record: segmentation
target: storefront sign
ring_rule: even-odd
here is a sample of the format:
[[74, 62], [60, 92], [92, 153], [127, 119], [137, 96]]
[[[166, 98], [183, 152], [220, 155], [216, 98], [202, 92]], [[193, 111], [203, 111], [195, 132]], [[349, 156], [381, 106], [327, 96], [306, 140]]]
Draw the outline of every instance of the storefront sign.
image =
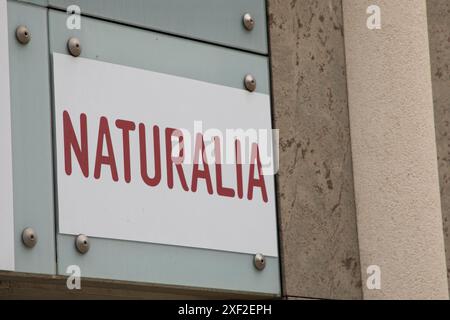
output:
[[59, 233], [123, 240], [192, 247], [254, 254], [260, 252], [268, 256], [278, 257], [277, 242], [271, 128], [270, 99], [268, 95], [134, 68], [53, 53], [57, 162]]

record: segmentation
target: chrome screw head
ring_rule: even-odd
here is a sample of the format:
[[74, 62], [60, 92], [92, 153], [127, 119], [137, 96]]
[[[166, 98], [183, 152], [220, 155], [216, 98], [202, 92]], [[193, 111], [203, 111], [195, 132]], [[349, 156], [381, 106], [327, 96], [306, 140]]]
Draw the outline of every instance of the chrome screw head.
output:
[[248, 13], [245, 13], [243, 17], [243, 23], [245, 27], [248, 31], [250, 31], [254, 28], [255, 22], [252, 16]]
[[251, 75], [249, 74], [245, 76], [244, 81], [245, 88], [250, 92], [254, 92], [256, 89], [256, 81], [254, 77]]
[[89, 238], [85, 235], [81, 234], [79, 235], [78, 235], [75, 241], [75, 246], [79, 253], [84, 254], [85, 254], [89, 251], [90, 247]]
[[33, 248], [37, 244], [37, 240], [38, 240], [36, 232], [32, 228], [28, 227], [29, 228], [25, 228], [22, 233], [22, 240], [24, 245], [29, 248]]
[[19, 42], [20, 43], [24, 45], [28, 44], [30, 42], [31, 38], [31, 34], [27, 26], [23, 25], [21, 25], [16, 28], [16, 37]]
[[265, 268], [266, 264], [265, 256], [260, 253], [259, 253], [255, 255], [254, 260], [254, 265], [257, 270], [261, 271]]
[[77, 57], [81, 55], [82, 50], [80, 40], [77, 38], [73, 37], [68, 40], [67, 47], [69, 52], [72, 56]]

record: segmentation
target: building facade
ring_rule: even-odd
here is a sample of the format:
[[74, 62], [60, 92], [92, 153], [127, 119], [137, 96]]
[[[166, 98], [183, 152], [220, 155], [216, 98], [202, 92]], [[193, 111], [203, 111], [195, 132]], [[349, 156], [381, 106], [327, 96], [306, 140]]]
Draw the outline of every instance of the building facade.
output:
[[[122, 1], [26, 1], [0, 0], [0, 45], [0, 84], [1, 147], [3, 151], [0, 166], [2, 256], [14, 258], [0, 260], [0, 293], [1, 298], [210, 298], [359, 299], [448, 299], [450, 190], [447, 172], [450, 168], [448, 127], [450, 120], [450, 2], [446, 0], [247, 0], [237, 4], [219, 0], [211, 1], [194, 0], [184, 8], [174, 0], [167, 2], [152, 0], [149, 7], [137, 0], [135, 10], [124, 7]], [[112, 240], [108, 237], [90, 237], [90, 252], [82, 257], [73, 247], [75, 232], [61, 232], [63, 198], [62, 181], [56, 180], [58, 157], [57, 105], [64, 72], [57, 72], [58, 54], [94, 60], [188, 78], [243, 91], [255, 91], [241, 80], [248, 70], [256, 79], [256, 94], [270, 96], [270, 111], [265, 115], [279, 131], [279, 170], [275, 176], [274, 191], [277, 241], [268, 241], [267, 249], [276, 242], [278, 254], [269, 254], [262, 272], [248, 263], [253, 256], [251, 236], [242, 252], [230, 240], [211, 251], [173, 247], [150, 247], [140, 243]], [[81, 266], [82, 290], [68, 290], [66, 270], [73, 260]], [[37, 230], [38, 245], [31, 250], [24, 245], [23, 231], [27, 226]], [[65, 42], [75, 37], [84, 51], [74, 55], [69, 44]], [[26, 26], [32, 41], [17, 36], [19, 26]], [[81, 18], [81, 29], [69, 28], [69, 17]], [[89, 91], [90, 84], [74, 92], [77, 97]], [[245, 12], [251, 15], [251, 21], [245, 21]], [[216, 87], [201, 87], [203, 93]], [[255, 224], [265, 230], [263, 220]], [[125, 78], [130, 70], [120, 70]]]

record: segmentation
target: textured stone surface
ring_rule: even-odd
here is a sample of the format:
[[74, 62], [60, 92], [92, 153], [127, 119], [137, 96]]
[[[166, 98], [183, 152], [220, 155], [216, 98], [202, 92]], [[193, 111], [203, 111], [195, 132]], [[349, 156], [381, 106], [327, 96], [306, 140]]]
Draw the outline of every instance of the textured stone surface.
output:
[[280, 129], [280, 167], [278, 182], [282, 261], [284, 294], [293, 297], [344, 299], [361, 298], [361, 279], [355, 213], [347, 98], [341, 0], [335, 0], [269, 0], [269, 22], [272, 60], [274, 108], [275, 126]]
[[450, 280], [450, 237], [449, 233], [450, 223], [450, 1], [446, 0], [428, 0], [427, 5], [430, 46], [434, 108], [439, 170], [441, 199], [446, 250], [447, 268], [447, 276]]

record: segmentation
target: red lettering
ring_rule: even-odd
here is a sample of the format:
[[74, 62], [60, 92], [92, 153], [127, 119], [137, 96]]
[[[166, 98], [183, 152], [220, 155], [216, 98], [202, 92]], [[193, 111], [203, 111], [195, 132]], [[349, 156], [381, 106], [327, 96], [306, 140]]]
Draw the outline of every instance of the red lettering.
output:
[[[213, 184], [205, 146], [204, 136], [200, 133], [196, 134], [194, 145], [192, 175], [191, 180], [187, 182], [184, 170], [184, 156], [186, 151], [184, 147], [185, 137], [180, 129], [165, 128], [165, 139], [161, 141], [160, 129], [157, 125], [153, 125], [153, 150], [148, 151], [146, 128], [145, 123], [137, 123], [127, 120], [119, 119], [114, 122], [117, 129], [116, 133], [122, 135], [123, 151], [123, 178], [126, 183], [130, 183], [132, 179], [132, 172], [131, 168], [132, 152], [139, 152], [140, 166], [140, 174], [144, 184], [151, 187], [157, 187], [161, 182], [163, 173], [162, 169], [161, 148], [165, 147], [161, 145], [165, 140], [167, 183], [169, 189], [174, 189], [174, 166], [175, 166], [182, 189], [188, 191], [197, 192], [200, 178], [204, 180], [207, 191], [210, 195], [214, 194]], [[79, 130], [75, 130], [69, 111], [63, 111], [63, 127], [64, 159], [65, 172], [69, 177], [73, 172], [72, 158], [74, 154], [85, 178], [89, 177], [88, 136], [87, 117], [85, 113], [80, 113]], [[222, 163], [222, 142], [219, 137], [214, 137], [215, 177], [215, 187], [219, 196], [243, 199], [246, 186], [244, 182], [241, 142], [238, 138], [234, 142], [235, 152], [235, 162], [236, 186], [224, 186], [224, 175]], [[102, 173], [103, 165], [109, 166], [113, 182], [119, 181], [116, 159], [108, 119], [102, 116], [99, 120], [94, 172], [93, 177], [99, 181]], [[258, 143], [253, 143], [251, 147], [248, 182], [247, 199], [253, 201], [255, 189], [260, 188], [263, 202], [268, 203], [268, 197]], [[154, 156], [154, 174], [149, 173], [149, 163]], [[135, 139], [139, 139], [139, 150], [132, 150]], [[175, 152], [172, 140], [177, 141], [179, 149]], [[130, 134], [137, 130], [135, 135]], [[200, 160], [203, 164], [200, 169]]]
[[[264, 176], [262, 173], [262, 167], [260, 159], [259, 150], [258, 145], [255, 143], [252, 145], [251, 158], [249, 173], [248, 196], [249, 201], [253, 199], [253, 191], [254, 187], [260, 187], [261, 189], [263, 201], [267, 203], [268, 201], [267, 193], [265, 183]], [[259, 179], [254, 179], [254, 174], [255, 160], [257, 163], [258, 173]]]
[[72, 175], [72, 165], [71, 150], [73, 150], [80, 166], [81, 171], [85, 177], [89, 177], [88, 148], [87, 125], [87, 116], [83, 112], [80, 116], [80, 124], [81, 146], [78, 142], [71, 120], [69, 113], [64, 110], [63, 115], [64, 146], [65, 162], [65, 171], [67, 175]]
[[[181, 131], [176, 129], [170, 128], [166, 128], [165, 132], [166, 152], [167, 176], [167, 181], [169, 189], [173, 189], [174, 184], [173, 177], [173, 164], [175, 164], [182, 186], [185, 191], [189, 191], [188, 185], [187, 185], [183, 169], [181, 164], [184, 158], [184, 151], [183, 136]], [[172, 136], [178, 137], [180, 149], [178, 157], [172, 157]]]
[[235, 191], [231, 188], [227, 188], [223, 186], [222, 176], [221, 159], [221, 150], [220, 139], [217, 137], [214, 138], [215, 148], [215, 159], [216, 181], [217, 193], [222, 196], [229, 197], [234, 197], [235, 195]]
[[[114, 181], [118, 181], [117, 167], [116, 165], [113, 147], [111, 139], [110, 131], [107, 118], [105, 117], [100, 117], [99, 128], [97, 147], [94, 175], [95, 179], [99, 179], [101, 174], [101, 166], [106, 165], [110, 166], [111, 174]], [[107, 150], [108, 155], [104, 156], [103, 153], [103, 143], [105, 139]]]
[[116, 127], [122, 130], [123, 145], [124, 163], [124, 179], [128, 184], [131, 180], [130, 155], [130, 134], [129, 136], [130, 131], [134, 131], [136, 127], [134, 122], [130, 121], [122, 120], [116, 120]]
[[161, 180], [161, 163], [160, 140], [159, 127], [155, 125], [153, 128], [154, 152], [155, 171], [155, 175], [152, 179], [148, 176], [147, 165], [146, 139], [145, 130], [145, 125], [141, 123], [139, 126], [140, 148], [141, 175], [144, 182], [148, 185], [153, 187], [158, 185]]
[[[193, 168], [192, 179], [191, 190], [196, 193], [197, 189], [198, 179], [200, 178], [205, 179], [206, 184], [207, 188], [209, 194], [213, 194], [213, 190], [209, 168], [206, 157], [205, 150], [205, 146], [202, 134], [198, 133], [196, 137], [196, 140], [194, 154], [194, 163]], [[199, 164], [200, 154], [202, 155], [202, 159], [204, 170], [199, 170]]]
[[236, 167], [237, 187], [237, 193], [239, 198], [242, 199], [243, 197], [243, 179], [242, 166], [241, 149], [241, 145], [239, 140], [237, 139], [235, 142], [236, 162]]

